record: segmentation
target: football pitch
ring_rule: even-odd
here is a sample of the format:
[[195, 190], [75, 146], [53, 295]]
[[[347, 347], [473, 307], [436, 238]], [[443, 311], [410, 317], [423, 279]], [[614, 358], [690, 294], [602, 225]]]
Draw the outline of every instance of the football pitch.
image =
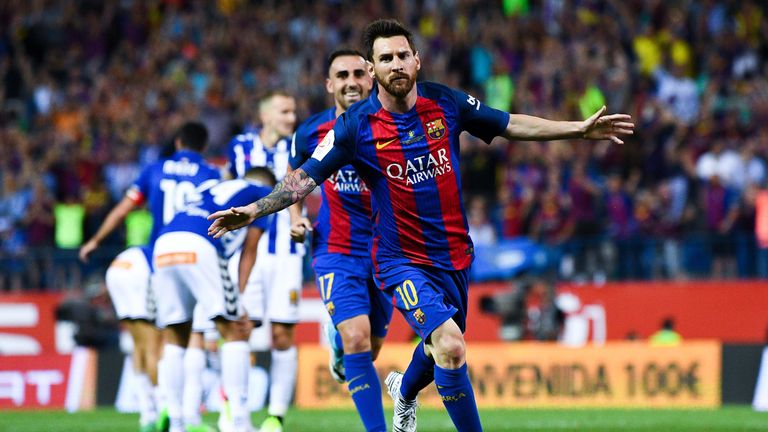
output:
[[[520, 431], [658, 431], [663, 432], [686, 431], [768, 431], [768, 413], [753, 412], [749, 406], [728, 406], [720, 409], [710, 410], [649, 410], [589, 409], [566, 410], [536, 409], [482, 410], [481, 416], [485, 432]], [[138, 417], [134, 414], [120, 414], [111, 409], [100, 409], [95, 411], [71, 414], [60, 411], [10, 411], [0, 412], [0, 432], [39, 432], [62, 431], [87, 432], [132, 432], [138, 430]], [[287, 416], [285, 428], [286, 432], [342, 432], [363, 430], [354, 410], [292, 410]], [[427, 408], [418, 410], [418, 432], [453, 431], [453, 426], [445, 411]], [[208, 413], [204, 418], [207, 423], [215, 426], [216, 416]], [[254, 424], [258, 425], [266, 414], [262, 412], [253, 415]]]

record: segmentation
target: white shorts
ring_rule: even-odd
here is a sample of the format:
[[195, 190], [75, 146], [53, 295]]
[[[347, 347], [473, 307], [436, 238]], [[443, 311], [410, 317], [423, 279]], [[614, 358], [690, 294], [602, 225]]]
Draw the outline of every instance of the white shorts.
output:
[[192, 331], [200, 333], [217, 333], [215, 322], [211, 319], [207, 317], [205, 313], [205, 309], [199, 302], [195, 307], [193, 311], [192, 326]]
[[142, 319], [150, 321], [154, 321], [156, 317], [156, 310], [155, 297], [150, 286], [150, 268], [145, 255], [139, 247], [131, 247], [119, 254], [112, 262], [106, 273], [105, 280], [108, 291], [116, 312], [118, 319]]
[[297, 254], [293, 255], [288, 254], [284, 255], [259, 254], [256, 259], [256, 263], [247, 282], [242, 298], [242, 303], [248, 313], [250, 320], [256, 320], [292, 324], [299, 322], [299, 305], [301, 297], [303, 257]]
[[161, 235], [155, 243], [154, 254], [155, 271], [152, 282], [157, 298], [158, 309], [157, 324], [161, 329], [167, 326], [191, 321], [193, 317], [193, 310], [196, 304], [200, 306], [200, 313], [204, 318], [211, 319], [220, 316], [229, 320], [237, 320], [243, 310], [240, 305], [237, 286], [232, 283], [227, 268], [227, 260], [219, 256], [215, 247], [203, 237], [189, 232], [172, 232]]

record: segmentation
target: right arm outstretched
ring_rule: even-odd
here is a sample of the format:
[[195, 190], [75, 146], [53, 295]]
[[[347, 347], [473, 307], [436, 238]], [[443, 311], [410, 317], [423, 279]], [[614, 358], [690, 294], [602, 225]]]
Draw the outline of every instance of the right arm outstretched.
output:
[[255, 202], [243, 207], [235, 207], [210, 214], [207, 220], [214, 220], [208, 230], [209, 235], [219, 238], [227, 232], [241, 228], [249, 224], [257, 218], [271, 214], [283, 209], [301, 200], [313, 190], [318, 185], [303, 169], [299, 168], [286, 175], [282, 181], [277, 184], [269, 195]]

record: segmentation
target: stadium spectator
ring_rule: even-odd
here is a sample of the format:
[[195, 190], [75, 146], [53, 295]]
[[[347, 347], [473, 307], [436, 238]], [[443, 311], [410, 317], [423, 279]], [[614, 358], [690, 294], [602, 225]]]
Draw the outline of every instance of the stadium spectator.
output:
[[497, 240], [495, 230], [489, 219], [486, 199], [482, 196], [475, 196], [469, 200], [468, 211], [469, 234], [476, 246], [487, 246], [495, 244]]
[[[296, 94], [299, 119], [326, 106], [325, 89], [312, 78], [324, 73], [323, 56], [341, 42], [358, 40], [365, 21], [386, 14], [417, 25], [416, 41], [430, 50], [421, 75], [479, 95], [491, 92], [506, 104], [511, 88], [511, 110], [559, 118], [579, 115], [580, 82], [601, 93], [612, 108], [633, 113], [639, 124], [634, 146], [591, 148], [590, 178], [601, 188], [610, 172], [641, 170], [640, 187], [659, 193], [660, 185], [680, 176], [675, 164], [690, 174], [702, 155], [722, 140], [724, 152], [737, 149], [742, 161], [722, 179], [742, 191], [752, 182], [764, 187], [768, 132], [759, 126], [768, 122], [768, 22], [765, 2], [716, 0], [701, 2], [675, 0], [662, 2], [578, 1], [521, 2], [505, 15], [502, 3], [489, 1], [426, 3], [417, 7], [405, 1], [386, 5], [349, 2], [313, 3], [291, 0], [268, 7], [250, 2], [123, 2], [112, 0], [101, 2], [4, 2], [0, 9], [0, 169], [23, 178], [24, 166], [32, 166], [59, 201], [69, 194], [79, 194], [93, 171], [101, 169], [114, 200], [121, 197], [126, 185], [113, 164], [119, 160], [126, 172], [156, 160], [160, 148], [185, 119], [198, 118], [212, 129], [212, 143], [206, 155], [220, 157], [231, 130], [247, 129], [256, 102], [269, 88], [288, 87]], [[479, 185], [493, 184], [498, 192], [486, 192], [497, 227], [509, 227], [510, 199], [496, 200], [497, 193], [538, 207], [549, 169], [571, 169], [572, 160], [559, 167], [542, 164], [552, 150], [549, 146], [510, 146], [505, 155], [496, 145], [490, 153], [501, 157], [474, 181], [465, 183], [465, 193], [476, 196]], [[677, 241], [683, 257], [698, 243], [695, 235], [680, 228]], [[709, 270], [696, 271], [689, 258], [680, 259], [681, 270], [661, 275], [709, 275]], [[599, 227], [607, 227], [608, 212], [597, 207]], [[525, 222], [518, 228], [496, 234], [531, 234]], [[563, 63], [588, 72], [579, 77], [564, 71]], [[700, 200], [687, 203], [692, 214], [703, 214]], [[662, 213], [678, 214], [679, 206], [669, 209], [662, 204]], [[680, 155], [680, 161], [665, 160], [668, 153]], [[656, 235], [653, 240], [668, 245], [667, 237]], [[686, 193], [674, 193], [675, 203]], [[480, 152], [468, 150], [470, 160]], [[483, 61], [473, 63], [471, 52]], [[259, 55], [274, 50], [281, 55]], [[696, 196], [692, 183], [687, 193]]]
[[667, 317], [663, 321], [659, 330], [651, 335], [649, 339], [650, 344], [656, 346], [678, 346], [682, 341], [682, 337], [675, 329], [675, 320], [671, 317]]

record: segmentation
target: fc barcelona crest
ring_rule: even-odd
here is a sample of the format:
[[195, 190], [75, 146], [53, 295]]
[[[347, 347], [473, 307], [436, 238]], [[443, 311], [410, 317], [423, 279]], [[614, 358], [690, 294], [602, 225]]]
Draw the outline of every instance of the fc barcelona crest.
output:
[[443, 124], [443, 119], [436, 119], [426, 123], [427, 133], [429, 137], [435, 140], [441, 139], [445, 135], [446, 131], [445, 127]]
[[420, 324], [424, 324], [426, 320], [426, 316], [425, 315], [420, 308], [413, 312], [413, 316], [416, 321]]

